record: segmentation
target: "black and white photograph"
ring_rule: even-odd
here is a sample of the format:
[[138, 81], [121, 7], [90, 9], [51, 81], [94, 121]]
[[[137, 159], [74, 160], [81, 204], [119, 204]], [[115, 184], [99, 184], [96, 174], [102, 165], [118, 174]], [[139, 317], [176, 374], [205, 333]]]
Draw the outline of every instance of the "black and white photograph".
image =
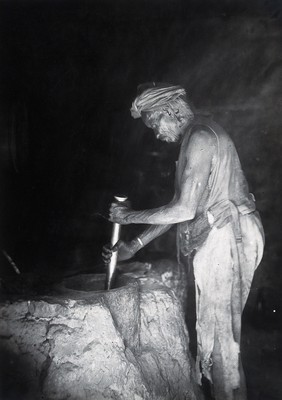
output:
[[282, 155], [282, 1], [274, 0], [0, 0], [0, 400], [282, 400], [282, 395]]

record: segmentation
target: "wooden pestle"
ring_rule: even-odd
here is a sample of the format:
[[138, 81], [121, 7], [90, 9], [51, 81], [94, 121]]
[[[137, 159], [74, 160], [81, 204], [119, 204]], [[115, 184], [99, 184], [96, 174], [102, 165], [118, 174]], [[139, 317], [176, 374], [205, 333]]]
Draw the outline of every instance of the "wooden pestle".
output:
[[[118, 255], [118, 251], [113, 251], [112, 254], [110, 262], [108, 265], [106, 288], [108, 290], [110, 290], [113, 280], [117, 262]], [[118, 242], [120, 235], [120, 233], [121, 225], [117, 223], [113, 223], [112, 233], [111, 238], [111, 247], [112, 247]], [[119, 202], [123, 202], [127, 200], [127, 197], [123, 196], [114, 196], [115, 200]]]

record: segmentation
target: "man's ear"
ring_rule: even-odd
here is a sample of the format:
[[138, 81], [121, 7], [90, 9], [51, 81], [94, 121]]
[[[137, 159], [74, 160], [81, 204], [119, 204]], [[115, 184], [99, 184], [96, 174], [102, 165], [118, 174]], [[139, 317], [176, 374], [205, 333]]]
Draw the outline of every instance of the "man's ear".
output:
[[186, 121], [185, 117], [180, 114], [179, 114], [176, 116], [177, 120], [178, 126], [181, 127], [186, 123]]
[[181, 128], [183, 125], [184, 124], [183, 119], [177, 119], [177, 125]]

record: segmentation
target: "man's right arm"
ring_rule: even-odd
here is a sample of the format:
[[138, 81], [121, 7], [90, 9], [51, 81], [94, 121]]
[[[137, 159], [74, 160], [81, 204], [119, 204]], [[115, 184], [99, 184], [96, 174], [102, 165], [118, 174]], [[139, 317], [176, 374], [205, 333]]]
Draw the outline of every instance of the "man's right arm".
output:
[[203, 130], [196, 130], [190, 137], [188, 142], [183, 142], [186, 146], [181, 150], [181, 154], [184, 159], [185, 164], [179, 184], [179, 191], [169, 203], [158, 208], [136, 211], [119, 204], [112, 204], [110, 212], [110, 221], [122, 224], [139, 224], [162, 225], [168, 225], [194, 219], [201, 199], [207, 187], [211, 171], [213, 158], [216, 154], [217, 144], [216, 139], [210, 132]]
[[102, 256], [105, 264], [109, 264], [112, 254], [112, 252], [118, 250], [118, 261], [123, 261], [131, 259], [135, 254], [153, 240], [164, 233], [170, 229], [172, 225], [151, 225], [146, 229], [137, 237], [131, 241], [126, 242], [119, 240], [117, 244], [112, 248], [108, 245], [104, 246], [103, 249]]

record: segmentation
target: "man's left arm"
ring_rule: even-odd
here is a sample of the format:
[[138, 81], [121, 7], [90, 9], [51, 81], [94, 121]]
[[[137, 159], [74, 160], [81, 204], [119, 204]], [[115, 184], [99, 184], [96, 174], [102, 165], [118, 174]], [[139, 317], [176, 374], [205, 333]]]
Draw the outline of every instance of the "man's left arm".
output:
[[129, 210], [121, 205], [112, 205], [111, 210], [111, 221], [123, 224], [151, 224], [156, 225], [169, 224], [173, 224], [193, 219], [202, 196], [206, 188], [211, 170], [212, 160], [215, 149], [215, 139], [210, 132], [201, 130], [193, 133], [190, 138], [186, 149], [184, 149], [186, 162], [180, 184], [180, 190], [178, 195], [175, 194], [171, 202], [164, 206], [158, 208], [139, 211]]

